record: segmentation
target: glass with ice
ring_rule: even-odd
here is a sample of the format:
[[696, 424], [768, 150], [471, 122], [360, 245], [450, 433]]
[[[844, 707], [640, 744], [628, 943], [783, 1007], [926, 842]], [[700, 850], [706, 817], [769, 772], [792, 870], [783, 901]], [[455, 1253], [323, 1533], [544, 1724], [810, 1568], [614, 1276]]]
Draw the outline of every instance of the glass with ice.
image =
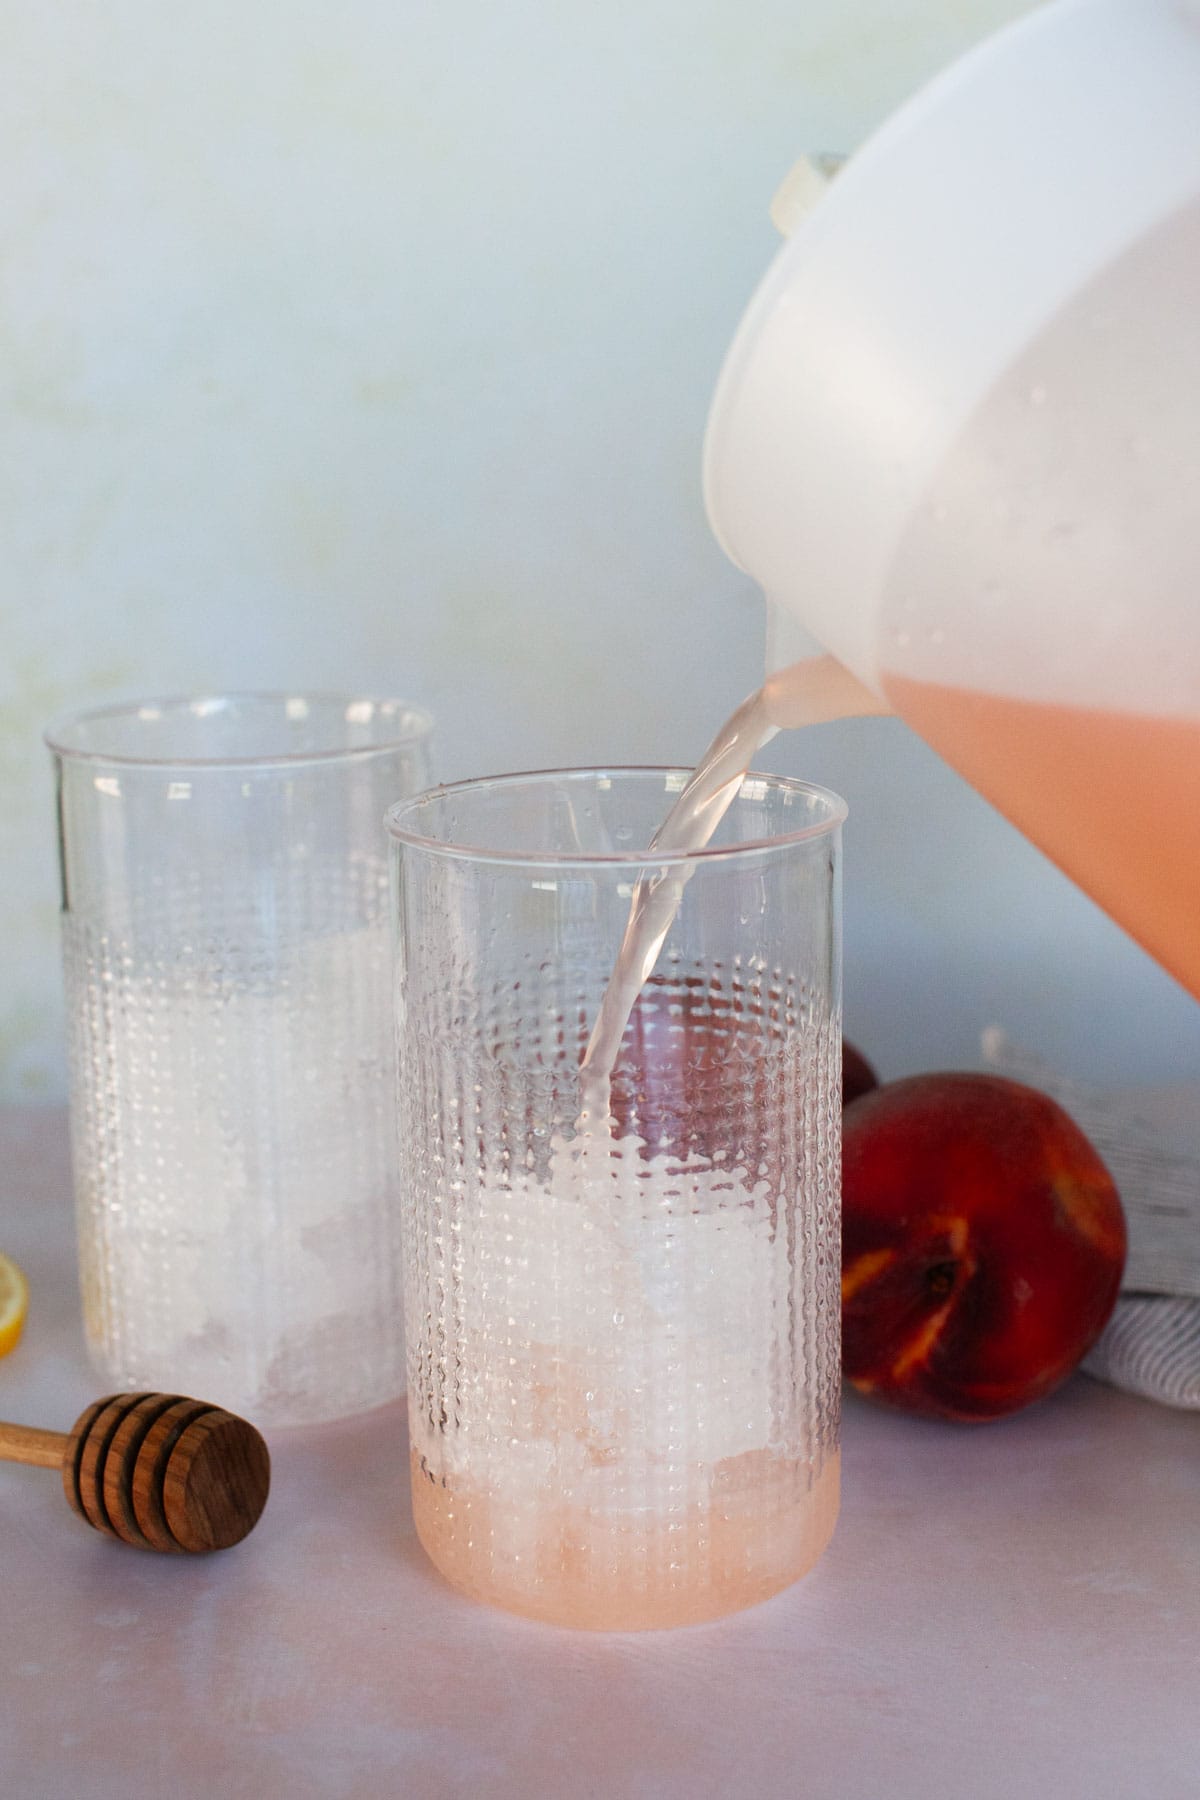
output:
[[[447, 787], [392, 808], [398, 943], [396, 970], [412, 1492], [417, 1531], [433, 1563], [473, 1597], [556, 1624], [630, 1630], [704, 1620], [753, 1604], [791, 1583], [814, 1563], [831, 1535], [838, 1507], [840, 1050], [839, 835], [845, 807], [832, 793], [772, 776], [747, 779], [706, 850], [645, 850], [688, 777], [685, 772], [618, 769], [514, 776]], [[636, 997], [608, 1080], [580, 1068], [641, 876], [672, 887], [677, 901], [650, 977]]]
[[347, 1415], [398, 1397], [404, 1384], [396, 1192], [387, 856], [381, 820], [388, 804], [427, 785], [429, 718], [405, 703], [332, 696], [243, 695], [129, 704], [65, 720], [48, 733], [58, 780], [72, 1140], [85, 1329], [92, 1359], [114, 1388], [194, 1392], [265, 1424], [307, 1423]]

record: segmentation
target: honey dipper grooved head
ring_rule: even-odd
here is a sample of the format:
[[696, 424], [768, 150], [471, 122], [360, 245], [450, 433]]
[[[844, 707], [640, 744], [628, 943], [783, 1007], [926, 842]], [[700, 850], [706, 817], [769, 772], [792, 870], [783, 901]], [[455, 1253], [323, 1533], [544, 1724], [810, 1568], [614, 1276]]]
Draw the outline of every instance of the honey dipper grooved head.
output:
[[70, 1504], [95, 1528], [141, 1548], [199, 1553], [230, 1547], [247, 1535], [261, 1515], [269, 1490], [269, 1453], [260, 1433], [246, 1421], [204, 1402], [163, 1394], [124, 1394], [97, 1401], [76, 1421], [63, 1462], [63, 1485]]

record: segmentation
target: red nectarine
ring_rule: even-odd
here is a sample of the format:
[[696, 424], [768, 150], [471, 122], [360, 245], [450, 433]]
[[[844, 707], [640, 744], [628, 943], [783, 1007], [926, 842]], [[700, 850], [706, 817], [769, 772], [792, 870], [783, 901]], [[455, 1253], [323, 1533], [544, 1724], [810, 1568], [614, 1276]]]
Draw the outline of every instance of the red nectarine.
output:
[[1047, 1394], [1067, 1377], [1099, 1336], [1115, 1303], [1126, 1254], [1125, 1220], [1112, 1178], [1087, 1140], [1054, 1100], [998, 1076], [937, 1072], [883, 1085], [847, 1108], [843, 1129], [843, 1356], [845, 1375], [858, 1391], [914, 1412], [961, 1420], [984, 1420], [1008, 1414]]

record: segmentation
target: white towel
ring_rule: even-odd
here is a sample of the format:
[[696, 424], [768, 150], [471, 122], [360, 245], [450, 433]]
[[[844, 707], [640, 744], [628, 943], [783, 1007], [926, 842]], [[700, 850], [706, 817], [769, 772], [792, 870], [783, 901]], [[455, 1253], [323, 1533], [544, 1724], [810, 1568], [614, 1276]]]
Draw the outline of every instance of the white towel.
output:
[[1126, 1105], [1059, 1076], [1037, 1056], [1010, 1041], [999, 1027], [990, 1027], [982, 1036], [983, 1059], [997, 1072], [1047, 1093], [1073, 1118], [1108, 1166], [1122, 1199], [1129, 1233], [1129, 1255], [1120, 1297], [1107, 1328], [1082, 1365], [1086, 1373], [1126, 1391], [1177, 1407], [1200, 1410], [1200, 1160], [1163, 1145], [1161, 1134]]

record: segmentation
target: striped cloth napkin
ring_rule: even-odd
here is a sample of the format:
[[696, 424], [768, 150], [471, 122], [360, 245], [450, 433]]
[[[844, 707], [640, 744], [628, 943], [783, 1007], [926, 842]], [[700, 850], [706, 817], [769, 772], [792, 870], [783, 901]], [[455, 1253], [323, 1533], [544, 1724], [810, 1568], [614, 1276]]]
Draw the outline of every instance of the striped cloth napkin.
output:
[[1128, 1227], [1129, 1252], [1122, 1290], [1109, 1325], [1082, 1365], [1085, 1372], [1118, 1388], [1172, 1406], [1200, 1411], [1200, 1158], [1164, 1142], [1162, 1133], [1128, 1105], [1056, 1075], [1038, 1056], [1013, 1043], [999, 1027], [989, 1027], [981, 1038], [984, 1061], [996, 1072], [1050, 1094], [1072, 1117], [1108, 1166], [1122, 1199]]

